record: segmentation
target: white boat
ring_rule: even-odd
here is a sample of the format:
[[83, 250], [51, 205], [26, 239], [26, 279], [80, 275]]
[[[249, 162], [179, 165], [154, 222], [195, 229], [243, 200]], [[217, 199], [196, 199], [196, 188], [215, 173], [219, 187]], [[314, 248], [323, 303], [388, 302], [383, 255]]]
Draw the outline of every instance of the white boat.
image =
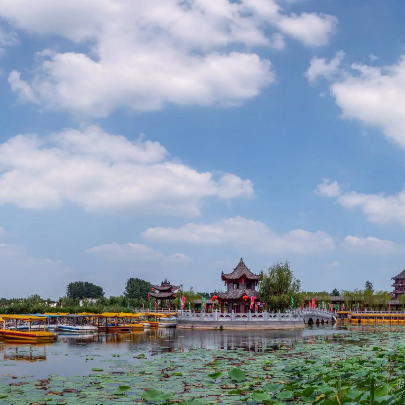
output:
[[57, 328], [59, 331], [66, 331], [85, 332], [96, 332], [98, 331], [98, 327], [97, 326], [89, 325], [72, 325], [59, 324], [58, 323]]

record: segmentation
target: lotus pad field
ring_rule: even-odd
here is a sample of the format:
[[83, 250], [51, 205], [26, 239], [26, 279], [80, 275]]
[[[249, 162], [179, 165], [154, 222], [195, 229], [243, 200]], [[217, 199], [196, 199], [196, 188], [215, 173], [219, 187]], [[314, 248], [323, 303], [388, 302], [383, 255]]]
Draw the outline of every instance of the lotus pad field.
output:
[[185, 352], [176, 351], [151, 357], [142, 353], [132, 353], [103, 359], [101, 368], [94, 368], [88, 376], [65, 377], [53, 375], [46, 379], [36, 380], [28, 376], [10, 380], [10, 376], [3, 375], [0, 381], [0, 403], [5, 404], [109, 404], [123, 403], [166, 404], [172, 403], [191, 404], [324, 404], [404, 404], [402, 396], [405, 391], [405, 330], [374, 333], [355, 332], [343, 338], [335, 339], [332, 335], [319, 336], [313, 339], [300, 341], [292, 347], [284, 347], [262, 351], [193, 349]]

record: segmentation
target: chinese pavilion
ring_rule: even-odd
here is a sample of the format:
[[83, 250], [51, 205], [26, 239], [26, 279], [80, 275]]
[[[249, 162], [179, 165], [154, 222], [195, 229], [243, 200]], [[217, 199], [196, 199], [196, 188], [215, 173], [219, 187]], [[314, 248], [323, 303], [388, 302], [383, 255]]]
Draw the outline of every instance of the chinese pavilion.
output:
[[166, 278], [161, 284], [160, 286], [154, 285], [152, 285], [152, 291], [149, 295], [149, 296], [154, 297], [157, 301], [160, 300], [161, 309], [163, 309], [163, 303], [164, 301], [168, 301], [168, 306], [170, 310], [171, 306], [171, 300], [176, 298], [175, 292], [180, 288], [179, 286], [175, 286], [170, 283]]
[[394, 290], [392, 294], [394, 297], [396, 299], [405, 293], [405, 271], [404, 269], [401, 273], [391, 279], [394, 280], [394, 284], [392, 285], [394, 288]]
[[258, 296], [258, 292], [256, 288], [259, 282], [259, 276], [251, 272], [244, 263], [242, 257], [239, 263], [232, 273], [226, 274], [222, 272], [221, 277], [227, 287], [226, 292], [217, 294], [221, 310], [221, 312], [225, 312], [225, 307], [229, 313], [230, 312], [240, 313], [253, 312], [257, 311], [255, 301]]

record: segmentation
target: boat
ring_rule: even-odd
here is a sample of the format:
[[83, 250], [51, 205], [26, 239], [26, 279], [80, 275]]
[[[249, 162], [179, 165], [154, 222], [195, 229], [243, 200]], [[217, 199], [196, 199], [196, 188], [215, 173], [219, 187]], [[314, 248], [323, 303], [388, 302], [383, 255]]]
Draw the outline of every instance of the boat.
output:
[[80, 332], [78, 333], [85, 332], [98, 332], [98, 327], [94, 323], [94, 319], [98, 316], [95, 314], [81, 314], [77, 315], [70, 314], [66, 315], [60, 316], [59, 324], [58, 322], [57, 327], [58, 331]]
[[[36, 316], [28, 315], [2, 315], [1, 321], [3, 326], [0, 330], [0, 337], [4, 339], [11, 339], [15, 340], [31, 342], [35, 343], [54, 342], [54, 334], [45, 330], [46, 328], [46, 318]], [[32, 322], [43, 322], [43, 330], [32, 330]], [[22, 330], [18, 330], [18, 325], [28, 323], [28, 331]]]
[[158, 325], [159, 328], [176, 328], [177, 326], [177, 318], [174, 317], [169, 315], [162, 315], [160, 318]]
[[[103, 318], [105, 327], [107, 332], [121, 332], [144, 331], [144, 324], [139, 323], [139, 315], [132, 313], [104, 313], [98, 316], [101, 318]], [[138, 322], [133, 322], [134, 318], [138, 320]]]

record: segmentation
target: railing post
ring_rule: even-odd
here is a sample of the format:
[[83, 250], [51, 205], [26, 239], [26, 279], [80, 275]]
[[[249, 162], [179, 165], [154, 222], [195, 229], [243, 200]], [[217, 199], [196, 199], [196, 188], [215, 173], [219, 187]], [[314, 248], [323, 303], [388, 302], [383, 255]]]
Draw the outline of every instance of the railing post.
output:
[[265, 310], [263, 314], [264, 316], [264, 321], [268, 321], [268, 312]]
[[234, 321], [235, 319], [234, 310], [232, 310], [231, 317], [231, 321]]

